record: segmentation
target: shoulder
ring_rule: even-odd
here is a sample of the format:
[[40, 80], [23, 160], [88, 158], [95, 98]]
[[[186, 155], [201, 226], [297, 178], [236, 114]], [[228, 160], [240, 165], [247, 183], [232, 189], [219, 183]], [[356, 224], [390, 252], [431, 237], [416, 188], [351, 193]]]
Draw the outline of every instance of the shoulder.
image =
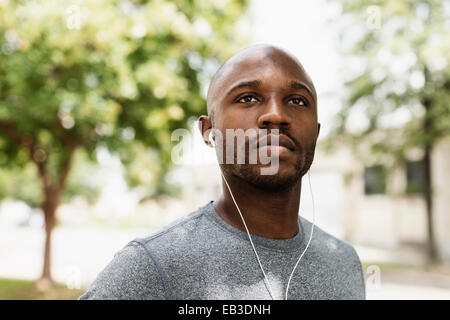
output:
[[[329, 279], [334, 284], [335, 290], [341, 290], [340, 296], [347, 297], [354, 299], [365, 299], [365, 282], [362, 264], [357, 252], [352, 244], [344, 240], [338, 238], [325, 231], [319, 227], [314, 226], [313, 238], [310, 245], [309, 253], [312, 254], [316, 265], [316, 269], [323, 273], [323, 276]], [[302, 223], [305, 227], [306, 233], [308, 236], [312, 224], [308, 221], [304, 219]]]
[[172, 262], [179, 260], [180, 253], [187, 253], [195, 251], [189, 249], [195, 246], [197, 236], [200, 229], [208, 229], [204, 225], [202, 210], [197, 210], [175, 221], [158, 231], [144, 238], [137, 238], [129, 242], [126, 246], [116, 253], [113, 259], [100, 273], [84, 295], [78, 299], [168, 299], [171, 295], [168, 283], [167, 272]]
[[158, 231], [144, 238], [137, 238], [131, 241], [123, 248], [115, 254], [113, 259], [99, 274], [86, 293], [81, 296], [79, 300], [91, 299], [170, 299], [171, 294], [169, 289], [167, 272], [172, 264], [176, 264], [181, 253], [185, 254], [196, 250], [190, 250], [195, 244], [199, 229], [206, 229], [203, 219], [202, 210], [197, 210], [175, 221]]
[[331, 256], [337, 258], [341, 258], [338, 262], [356, 262], [360, 263], [359, 257], [353, 245], [346, 241], [338, 238], [318, 227], [316, 225], [314, 228], [314, 237], [316, 241], [314, 243], [317, 249], [321, 251], [324, 255]]
[[309, 238], [310, 233], [312, 227], [314, 227], [312, 240], [310, 245], [313, 250], [320, 252], [327, 256], [339, 256], [353, 259], [359, 261], [359, 258], [353, 246], [348, 242], [344, 240], [340, 239], [333, 235], [325, 231], [321, 228], [316, 225], [313, 226], [310, 221], [300, 216], [300, 221], [301, 227], [306, 238]]
[[199, 210], [192, 212], [185, 216], [176, 220], [170, 224], [156, 232], [144, 238], [136, 239], [134, 241], [140, 244], [148, 253], [156, 259], [163, 257], [177, 256], [181, 252], [186, 253], [203, 242], [200, 239], [212, 228], [208, 222], [203, 210], [199, 209]]
[[79, 297], [80, 300], [93, 299], [109, 299], [113, 300], [118, 299], [122, 300], [127, 299], [131, 299], [135, 300], [142, 299], [165, 299], [166, 295], [163, 280], [158, 269], [158, 267], [145, 250], [139, 243], [132, 241], [114, 255], [112, 260], [99, 274], [86, 293]]

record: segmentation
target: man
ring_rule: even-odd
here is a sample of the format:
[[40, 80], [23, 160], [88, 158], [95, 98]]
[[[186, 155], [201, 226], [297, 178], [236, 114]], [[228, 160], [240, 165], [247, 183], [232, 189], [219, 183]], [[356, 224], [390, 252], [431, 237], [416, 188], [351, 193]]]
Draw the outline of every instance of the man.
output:
[[[298, 215], [302, 180], [311, 165], [320, 128], [317, 118], [317, 96], [313, 83], [297, 59], [280, 48], [267, 45], [255, 45], [238, 53], [225, 62], [217, 72], [210, 85], [207, 97], [208, 116], [199, 117], [199, 126], [206, 145], [216, 144], [216, 154], [226, 155], [246, 147], [245, 160], [249, 157], [251, 150], [264, 150], [269, 158], [278, 160], [275, 173], [261, 174], [261, 169], [270, 167], [271, 163], [253, 162], [219, 161], [223, 177], [222, 184], [223, 193], [220, 198], [205, 205], [157, 233], [146, 238], [133, 240], [119, 252], [80, 299], [318, 299], [365, 299], [365, 289], [361, 263], [353, 247], [316, 227], [309, 244], [313, 224]], [[233, 139], [227, 138], [226, 131], [240, 130], [251, 132], [236, 146]], [[235, 153], [226, 159], [237, 160]], [[210, 140], [210, 132], [216, 133]], [[229, 150], [225, 147], [229, 145], [234, 146]]]

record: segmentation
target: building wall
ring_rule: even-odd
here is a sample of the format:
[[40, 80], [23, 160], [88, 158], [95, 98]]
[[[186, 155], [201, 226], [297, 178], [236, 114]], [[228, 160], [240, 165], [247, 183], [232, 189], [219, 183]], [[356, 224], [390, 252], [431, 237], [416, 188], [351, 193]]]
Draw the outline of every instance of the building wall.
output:
[[[402, 194], [406, 184], [406, 175], [402, 167], [395, 171], [388, 179], [388, 194], [378, 195], [364, 195], [364, 167], [354, 159], [348, 157], [344, 171], [351, 172], [353, 177], [349, 183], [345, 185], [344, 204], [342, 208], [342, 214], [346, 238], [350, 241], [362, 244], [391, 248], [395, 248], [405, 244], [425, 244], [427, 240], [427, 220], [425, 202], [421, 195], [406, 195]], [[432, 166], [434, 219], [433, 224], [435, 231], [435, 237], [441, 258], [446, 261], [450, 261], [450, 190], [449, 186], [450, 178], [450, 139], [445, 139], [435, 146], [432, 156]]]
[[[393, 248], [405, 243], [414, 243], [418, 244], [423, 243], [426, 239], [426, 229], [425, 204], [422, 197], [413, 195], [409, 196], [396, 196], [403, 188], [405, 176], [401, 170], [396, 170], [388, 180], [388, 194], [365, 195], [364, 190], [364, 167], [360, 164], [355, 163], [354, 168], [353, 177], [350, 182], [345, 191], [347, 204], [343, 210], [349, 211], [346, 215], [347, 236], [350, 240], [358, 243]], [[403, 180], [403, 184], [398, 182]]]

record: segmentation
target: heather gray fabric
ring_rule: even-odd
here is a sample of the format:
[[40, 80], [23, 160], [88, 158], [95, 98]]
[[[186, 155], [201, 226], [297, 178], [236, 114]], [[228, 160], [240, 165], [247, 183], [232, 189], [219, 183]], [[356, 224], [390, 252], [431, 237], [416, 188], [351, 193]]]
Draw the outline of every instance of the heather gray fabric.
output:
[[[212, 201], [147, 238], [133, 240], [115, 255], [113, 259], [92, 284], [87, 292], [78, 299], [270, 299], [262, 274], [246, 233], [235, 228], [223, 220], [217, 213]], [[361, 263], [353, 247], [349, 244], [330, 235], [316, 226], [310, 246], [299, 264], [291, 281], [289, 289], [288, 299], [365, 299], [365, 287]], [[290, 273], [308, 240], [312, 224], [304, 218], [299, 217], [299, 233], [291, 239], [273, 239], [252, 235], [252, 239], [277, 299], [283, 299]]]

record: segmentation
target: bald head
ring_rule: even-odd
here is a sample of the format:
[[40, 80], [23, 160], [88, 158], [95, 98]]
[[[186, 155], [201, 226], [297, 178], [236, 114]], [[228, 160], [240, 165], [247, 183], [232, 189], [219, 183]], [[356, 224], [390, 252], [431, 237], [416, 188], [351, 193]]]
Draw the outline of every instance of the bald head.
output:
[[310, 78], [297, 58], [291, 54], [280, 48], [272, 45], [258, 44], [249, 47], [235, 54], [222, 64], [213, 77], [210, 84], [207, 95], [207, 112], [212, 121], [214, 122], [214, 114], [220, 99], [220, 94], [223, 93], [223, 88], [228, 78], [242, 70], [246, 70], [249, 65], [256, 66], [269, 63], [273, 64], [276, 67], [284, 67], [293, 68], [303, 74], [307, 86], [308, 86], [314, 97], [316, 99], [316, 92], [313, 84]]

